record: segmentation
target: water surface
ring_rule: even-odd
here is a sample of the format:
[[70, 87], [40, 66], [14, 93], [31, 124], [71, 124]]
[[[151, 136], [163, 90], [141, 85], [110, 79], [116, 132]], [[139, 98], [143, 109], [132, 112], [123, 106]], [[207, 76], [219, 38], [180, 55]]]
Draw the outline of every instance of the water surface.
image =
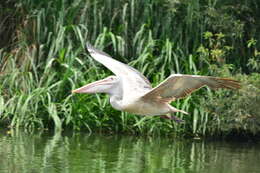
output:
[[54, 134], [38, 133], [33, 134], [13, 132], [9, 134], [4, 131], [0, 131], [0, 173], [46, 173], [58, 172], [71, 173], [77, 173], [81, 172], [94, 173], [195, 173], [260, 173], [260, 146], [255, 143], [215, 142], [195, 141], [189, 140], [183, 141], [160, 137], [145, 137], [101, 135], [95, 134], [90, 135], [86, 133], [63, 134], [59, 133]]

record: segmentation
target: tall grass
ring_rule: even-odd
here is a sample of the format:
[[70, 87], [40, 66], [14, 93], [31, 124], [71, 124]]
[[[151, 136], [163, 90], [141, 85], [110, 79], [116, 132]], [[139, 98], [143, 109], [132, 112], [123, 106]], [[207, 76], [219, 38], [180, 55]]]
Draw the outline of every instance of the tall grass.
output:
[[[14, 17], [18, 18], [15, 27], [11, 28], [15, 36], [11, 37], [11, 43], [0, 49], [1, 75], [0, 118], [3, 123], [12, 127], [24, 127], [29, 129], [42, 128], [66, 128], [109, 131], [132, 133], [151, 134], [167, 133], [176, 134], [201, 134], [205, 135], [210, 128], [208, 124], [213, 119], [200, 102], [200, 97], [213, 96], [209, 90], [203, 90], [191, 97], [172, 103], [178, 108], [191, 113], [187, 116], [176, 114], [187, 122], [179, 125], [167, 120], [163, 120], [157, 117], [141, 117], [123, 112], [119, 112], [112, 109], [108, 102], [107, 96], [101, 95], [72, 95], [71, 90], [90, 82], [103, 78], [112, 73], [101, 65], [91, 59], [84, 51], [84, 45], [87, 41], [102, 49], [121, 62], [127, 63], [139, 70], [156, 86], [169, 75], [173, 73], [200, 74], [215, 74], [212, 64], [222, 67], [219, 59], [224, 59], [226, 63], [232, 62], [235, 69], [241, 67], [243, 71], [248, 72], [250, 68], [244, 65], [245, 57], [250, 56], [254, 62], [258, 56], [253, 54], [258, 47], [258, 43], [254, 43], [254, 49], [243, 42], [252, 38], [259, 39], [256, 30], [252, 29], [245, 35], [247, 19], [236, 19], [237, 15], [231, 15], [227, 9], [231, 5], [248, 14], [258, 9], [259, 3], [255, 1], [244, 3], [242, 7], [252, 7], [251, 3], [255, 3], [252, 9], [245, 10], [241, 7], [237, 7], [232, 0], [229, 4], [221, 5], [222, 1], [218, 0], [206, 2], [192, 1], [187, 2], [171, 1], [149, 1], [125, 0], [119, 1], [111, 0], [107, 1], [91, 0], [84, 1], [78, 0], [69, 1], [63, 0], [38, 2], [29, 0], [25, 1], [20, 0], [12, 3], [6, 3], [3, 9], [7, 11], [13, 8], [15, 9]], [[233, 21], [229, 24], [220, 26], [219, 17], [225, 22]], [[234, 30], [233, 35], [228, 30], [238, 25], [240, 29]], [[215, 35], [223, 33], [224, 37], [219, 38]], [[227, 17], [222, 19], [222, 13], [226, 13]], [[204, 36], [210, 32], [214, 36]], [[236, 47], [243, 51], [242, 56]], [[222, 52], [222, 54], [214, 54], [214, 52]], [[5, 19], [11, 19], [9, 14]], [[0, 26], [8, 23], [1, 22]], [[4, 28], [5, 32], [9, 28]], [[255, 19], [257, 15], [251, 18]]]

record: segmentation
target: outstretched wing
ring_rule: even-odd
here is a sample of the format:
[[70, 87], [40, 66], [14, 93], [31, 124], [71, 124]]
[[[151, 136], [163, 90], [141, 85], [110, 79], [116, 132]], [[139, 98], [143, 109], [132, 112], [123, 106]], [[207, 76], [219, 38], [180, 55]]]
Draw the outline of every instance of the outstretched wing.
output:
[[133, 68], [129, 66], [114, 59], [110, 56], [107, 54], [95, 48], [91, 45], [87, 43], [86, 46], [87, 50], [94, 59], [102, 64], [110, 70], [117, 76], [121, 78], [123, 82], [123, 95], [124, 97], [127, 92], [131, 97], [131, 94], [138, 94], [140, 95], [147, 91], [152, 89], [151, 85], [147, 78], [143, 76], [140, 72]]
[[163, 82], [161, 83], [143, 96], [143, 99], [154, 99], [160, 101], [168, 102], [173, 101], [177, 99], [182, 98], [190, 94], [196, 90], [204, 86], [208, 86], [212, 89], [224, 88], [229, 89], [236, 89], [240, 88], [240, 85], [238, 81], [226, 78], [222, 78], [206, 76], [192, 75], [191, 75], [174, 74], [169, 77]]

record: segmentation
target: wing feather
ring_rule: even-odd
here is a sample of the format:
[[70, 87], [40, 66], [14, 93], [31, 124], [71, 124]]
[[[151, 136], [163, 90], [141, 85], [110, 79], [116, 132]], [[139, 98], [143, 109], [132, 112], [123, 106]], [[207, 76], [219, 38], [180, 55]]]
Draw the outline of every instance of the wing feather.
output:
[[200, 88], [204, 86], [208, 86], [212, 89], [224, 88], [229, 89], [236, 89], [240, 88], [240, 85], [238, 81], [232, 79], [226, 78], [221, 78], [208, 76], [190, 75], [174, 74], [169, 77], [163, 82], [149, 92], [145, 94], [142, 98], [145, 99], [153, 99], [165, 102], [168, 102], [173, 101], [177, 99], [185, 97]]
[[132, 67], [129, 66], [114, 59], [110, 56], [102, 51], [98, 50], [88, 43], [86, 45], [87, 50], [94, 59], [102, 64], [110, 70], [117, 76], [118, 76], [122, 79], [123, 83], [123, 91], [128, 91], [123, 93], [125, 95], [128, 93], [138, 94], [141, 95], [145, 92], [152, 89], [151, 85], [148, 79], [144, 76], [138, 71]]

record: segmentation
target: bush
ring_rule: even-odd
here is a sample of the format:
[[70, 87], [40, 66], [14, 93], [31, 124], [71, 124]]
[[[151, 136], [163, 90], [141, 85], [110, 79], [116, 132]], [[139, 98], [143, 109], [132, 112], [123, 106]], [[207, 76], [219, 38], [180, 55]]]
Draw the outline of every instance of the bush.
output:
[[215, 92], [213, 96], [206, 99], [202, 99], [202, 103], [205, 104], [206, 109], [210, 114], [213, 120], [209, 122], [208, 127], [209, 133], [220, 133], [224, 134], [237, 133], [241, 134], [244, 133], [251, 133], [255, 135], [260, 132], [260, 74], [254, 73], [250, 75], [244, 75], [240, 74], [235, 76], [237, 80], [241, 81], [242, 87], [239, 91], [226, 91], [222, 90]]

